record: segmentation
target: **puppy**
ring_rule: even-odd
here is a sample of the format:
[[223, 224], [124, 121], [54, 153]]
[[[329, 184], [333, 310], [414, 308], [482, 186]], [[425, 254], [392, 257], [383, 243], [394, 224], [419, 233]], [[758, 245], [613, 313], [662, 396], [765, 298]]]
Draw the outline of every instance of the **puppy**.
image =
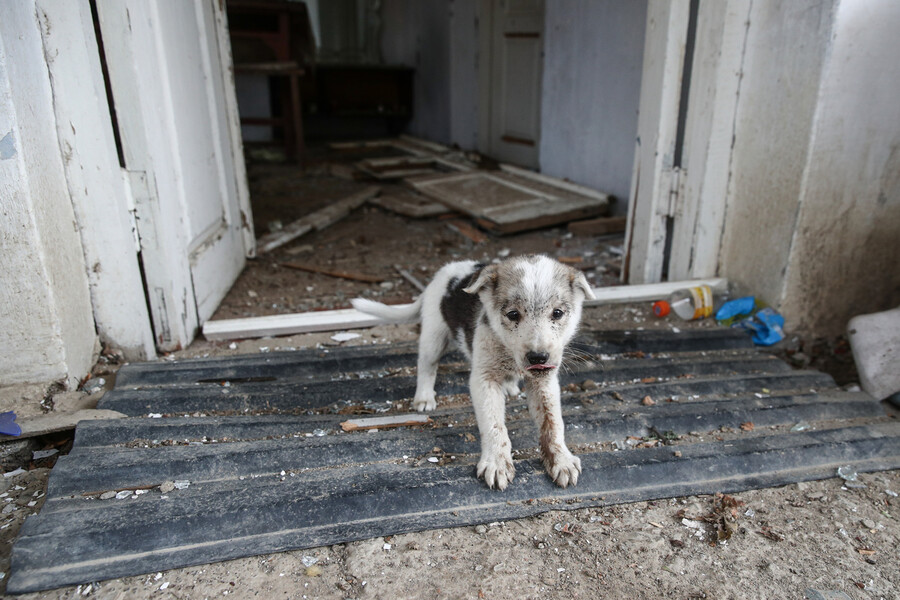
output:
[[481, 454], [476, 473], [491, 488], [504, 490], [514, 477], [511, 444], [505, 422], [505, 398], [518, 394], [519, 381], [524, 379], [529, 411], [540, 431], [540, 447], [544, 466], [551, 479], [562, 488], [576, 484], [581, 470], [580, 460], [565, 445], [558, 375], [565, 347], [575, 334], [579, 323], [584, 299], [594, 297], [590, 286], [581, 272], [545, 256], [533, 255], [510, 258], [498, 264], [485, 265], [470, 261], [453, 262], [442, 267], [414, 304], [393, 307], [359, 297], [351, 302], [356, 309], [395, 323], [421, 321], [418, 361], [417, 388], [413, 405], [419, 411], [433, 410], [436, 406], [434, 386], [440, 357], [452, 338], [471, 361], [470, 392], [480, 434]]

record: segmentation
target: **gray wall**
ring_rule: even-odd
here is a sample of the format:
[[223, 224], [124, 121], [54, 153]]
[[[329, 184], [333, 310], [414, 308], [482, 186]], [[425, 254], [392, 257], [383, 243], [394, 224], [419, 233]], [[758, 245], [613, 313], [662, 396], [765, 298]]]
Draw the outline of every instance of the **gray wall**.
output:
[[413, 118], [406, 129], [410, 134], [448, 144], [451, 137], [451, 79], [450, 2], [446, 0], [384, 0], [381, 11], [382, 18], [381, 43], [382, 57], [385, 63], [411, 66], [416, 69], [414, 89], [415, 101]]
[[542, 172], [611, 193], [623, 201], [618, 208], [623, 212], [629, 195], [637, 125], [647, 4], [646, 0], [624, 2], [613, 0], [553, 0], [546, 3], [540, 161]]

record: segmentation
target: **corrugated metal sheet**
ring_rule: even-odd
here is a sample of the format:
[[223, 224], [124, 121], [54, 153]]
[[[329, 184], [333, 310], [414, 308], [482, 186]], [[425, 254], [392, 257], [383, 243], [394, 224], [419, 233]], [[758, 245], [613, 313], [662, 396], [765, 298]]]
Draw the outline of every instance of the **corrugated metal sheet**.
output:
[[[577, 487], [561, 490], [546, 478], [536, 452], [537, 437], [523, 402], [511, 402], [507, 419], [516, 454], [517, 477], [505, 492], [490, 491], [473, 475], [479, 449], [472, 409], [459, 398], [434, 412], [428, 427], [343, 433], [340, 424], [350, 412], [401, 411], [415, 390], [413, 345], [354, 347], [126, 366], [99, 406], [129, 414], [129, 419], [80, 423], [72, 451], [59, 460], [50, 477], [48, 497], [39, 515], [28, 518], [13, 549], [9, 592], [23, 592], [246, 556], [419, 530], [514, 518], [549, 511], [700, 493], [728, 492], [831, 476], [846, 463], [861, 471], [900, 467], [900, 425], [885, 418], [881, 405], [865, 394], [839, 391], [827, 374], [792, 370], [780, 360], [753, 350], [743, 333], [730, 330], [698, 330], [681, 332], [609, 332], [590, 334], [573, 348], [578, 358], [562, 376], [567, 440], [582, 460], [584, 471]], [[663, 445], [614, 451], [611, 441], [626, 449], [626, 437], [655, 435], [664, 440], [676, 435], [750, 423], [755, 429], [726, 439], [691, 443], [688, 435], [674, 447]], [[466, 393], [466, 365], [451, 354], [438, 376], [438, 395]], [[100, 500], [102, 492], [147, 491], [120, 499]], [[788, 427], [800, 421], [820, 424], [812, 430], [792, 433]], [[159, 485], [178, 481], [190, 485], [164, 493]], [[586, 378], [601, 383], [596, 389], [581, 389]], [[650, 407], [640, 402], [648, 394], [657, 402]], [[853, 427], [840, 427], [842, 419], [855, 419]]]

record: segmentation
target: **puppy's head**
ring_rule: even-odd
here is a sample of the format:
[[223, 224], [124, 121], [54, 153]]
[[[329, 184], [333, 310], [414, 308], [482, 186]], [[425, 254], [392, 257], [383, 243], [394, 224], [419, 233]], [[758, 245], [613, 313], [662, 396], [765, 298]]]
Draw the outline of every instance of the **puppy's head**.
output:
[[464, 291], [471, 294], [478, 294], [483, 305], [491, 329], [511, 354], [519, 370], [531, 378], [545, 375], [560, 366], [565, 346], [573, 337], [580, 321], [583, 300], [595, 297], [582, 272], [542, 255], [532, 255], [511, 258], [484, 268], [479, 275]]

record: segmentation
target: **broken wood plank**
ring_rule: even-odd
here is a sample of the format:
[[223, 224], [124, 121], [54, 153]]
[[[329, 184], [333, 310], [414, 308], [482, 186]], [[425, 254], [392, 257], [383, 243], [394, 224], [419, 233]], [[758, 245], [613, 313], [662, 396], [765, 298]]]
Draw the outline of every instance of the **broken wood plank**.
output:
[[364, 178], [364, 175], [357, 170], [353, 165], [337, 162], [333, 162], [328, 164], [329, 173], [330, 175], [343, 179], [354, 181]]
[[355, 165], [357, 169], [377, 179], [384, 180], [400, 179], [407, 177], [444, 172], [457, 169], [440, 168], [441, 163], [433, 157], [422, 157], [414, 156], [408, 157], [373, 158], [358, 161]]
[[480, 224], [498, 233], [513, 233], [555, 225], [573, 220], [597, 216], [608, 211], [608, 196], [596, 192], [591, 195], [580, 194], [562, 185], [552, 185], [534, 177], [529, 178], [502, 171], [469, 171], [441, 176], [429, 176], [406, 181], [415, 189], [438, 200], [447, 205], [475, 217]]
[[338, 142], [333, 142], [328, 144], [329, 148], [337, 150], [347, 150], [371, 148], [390, 146], [395, 145], [395, 140], [391, 139], [379, 139], [377, 140], [356, 141]]
[[366, 274], [327, 269], [311, 265], [293, 262], [282, 262], [280, 266], [325, 275], [332, 277], [356, 281], [372, 283], [379, 283], [385, 280], [383, 277], [375, 276]]
[[376, 186], [370, 186], [342, 199], [337, 201], [322, 209], [305, 216], [277, 231], [263, 236], [257, 241], [257, 252], [261, 254], [281, 246], [313, 230], [320, 230], [325, 228], [345, 217], [352, 211], [380, 192], [380, 188]]
[[0, 442], [19, 439], [41, 436], [62, 431], [74, 429], [79, 421], [90, 420], [123, 419], [126, 415], [114, 410], [102, 409], [82, 409], [72, 412], [53, 412], [33, 417], [23, 417], [18, 422], [22, 430], [20, 435], [16, 436], [0, 435]]
[[352, 309], [339, 309], [335, 310], [277, 315], [258, 317], [207, 321], [202, 328], [204, 336], [209, 340], [245, 339], [269, 336], [290, 335], [300, 333], [318, 332], [369, 327], [385, 323], [378, 318]]
[[403, 188], [398, 188], [386, 194], [380, 195], [369, 200], [369, 203], [411, 218], [422, 218], [438, 216], [451, 211], [447, 206], [417, 192]]
[[583, 236], [604, 235], [625, 232], [627, 217], [603, 217], [595, 219], [571, 222], [568, 226], [568, 231], [575, 235]]
[[346, 432], [350, 432], [360, 430], [383, 429], [400, 427], [425, 425], [432, 422], [431, 418], [427, 415], [421, 414], [405, 414], [385, 417], [377, 417], [353, 419], [340, 423], [342, 429]]
[[694, 280], [618, 286], [593, 288], [595, 299], [585, 300], [584, 305], [589, 306], [617, 303], [640, 302], [663, 299], [678, 291], [701, 285], [708, 285], [716, 293], [726, 292], [728, 285], [727, 279], [721, 278], [711, 278]]
[[447, 222], [448, 227], [472, 241], [473, 243], [478, 244], [483, 243], [488, 238], [479, 231], [467, 223], [457, 220]]
[[609, 201], [609, 195], [598, 191], [591, 188], [533, 171], [512, 165], [500, 163], [499, 167], [501, 171], [548, 185], [580, 195], [594, 198], [600, 200]]
[[394, 267], [403, 278], [405, 279], [421, 292], [425, 291], [425, 286], [417, 279], [410, 273], [406, 270], [400, 267], [400, 265], [395, 265]]

